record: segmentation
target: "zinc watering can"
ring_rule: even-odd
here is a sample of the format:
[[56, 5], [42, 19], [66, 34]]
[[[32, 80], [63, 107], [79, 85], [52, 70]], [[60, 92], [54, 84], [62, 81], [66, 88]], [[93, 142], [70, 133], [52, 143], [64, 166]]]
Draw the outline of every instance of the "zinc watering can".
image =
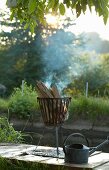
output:
[[70, 135], [65, 139], [63, 146], [63, 150], [65, 154], [65, 162], [68, 163], [81, 164], [88, 163], [88, 159], [91, 154], [92, 154], [97, 150], [106, 144], [108, 144], [109, 142], [109, 135], [107, 138], [104, 142], [95, 147], [91, 148], [80, 143], [75, 143], [70, 145], [66, 145], [67, 141], [73, 136], [76, 136], [81, 137], [85, 139], [88, 145], [89, 145], [88, 141], [86, 137], [80, 133], [74, 133]]

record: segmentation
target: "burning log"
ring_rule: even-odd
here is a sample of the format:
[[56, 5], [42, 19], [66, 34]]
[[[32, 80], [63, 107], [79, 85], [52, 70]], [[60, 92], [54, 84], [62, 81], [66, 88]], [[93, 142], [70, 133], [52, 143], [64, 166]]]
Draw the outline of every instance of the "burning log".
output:
[[49, 98], [53, 98], [53, 96], [50, 91], [44, 84], [45, 83], [43, 83], [39, 81], [38, 81], [36, 85], [36, 89], [39, 95], [39, 97], [40, 97], [44, 98], [42, 97]]
[[56, 85], [52, 85], [50, 91], [51, 89], [51, 94], [52, 94], [54, 98], [60, 98], [61, 97], [58, 90]]
[[47, 88], [42, 82], [38, 81], [36, 85], [36, 89], [38, 93], [38, 100], [42, 115], [44, 123], [48, 126], [58, 126], [56, 125], [61, 124], [65, 121], [66, 117], [68, 117], [68, 106], [70, 102], [71, 98], [67, 97], [63, 98], [61, 97], [56, 85], [52, 85], [50, 89]]

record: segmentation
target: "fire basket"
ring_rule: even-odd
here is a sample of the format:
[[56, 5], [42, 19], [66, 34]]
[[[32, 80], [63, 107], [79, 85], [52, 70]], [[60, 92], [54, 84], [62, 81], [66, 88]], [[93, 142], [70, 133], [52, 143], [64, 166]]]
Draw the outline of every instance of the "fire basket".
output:
[[68, 107], [71, 100], [71, 97], [57, 98], [48, 98], [38, 97], [37, 99], [38, 101], [42, 116], [44, 124], [46, 125], [44, 126], [52, 126], [56, 128], [56, 139], [57, 151], [57, 155], [59, 155], [58, 144], [58, 127], [61, 126], [68, 117]]
[[43, 121], [46, 126], [57, 126], [63, 123], [68, 117], [68, 107], [71, 100], [71, 98], [70, 97], [60, 98], [40, 98], [38, 97], [37, 99], [39, 103], [39, 105], [42, 115]]

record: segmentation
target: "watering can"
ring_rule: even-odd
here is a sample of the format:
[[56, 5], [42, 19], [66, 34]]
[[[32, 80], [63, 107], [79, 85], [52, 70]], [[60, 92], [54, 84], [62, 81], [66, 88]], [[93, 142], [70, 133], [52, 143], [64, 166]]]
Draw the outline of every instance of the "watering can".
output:
[[106, 144], [108, 144], [109, 142], [109, 137], [107, 137], [107, 139], [102, 143], [95, 147], [91, 148], [80, 143], [75, 143], [70, 145], [66, 145], [67, 141], [73, 136], [78, 136], [84, 138], [86, 140], [87, 144], [89, 144], [87, 138], [83, 135], [80, 133], [74, 133], [70, 135], [65, 139], [63, 146], [63, 150], [65, 154], [65, 161], [66, 163], [70, 163], [79, 164], [88, 163], [88, 159], [91, 154], [92, 154], [97, 150]]

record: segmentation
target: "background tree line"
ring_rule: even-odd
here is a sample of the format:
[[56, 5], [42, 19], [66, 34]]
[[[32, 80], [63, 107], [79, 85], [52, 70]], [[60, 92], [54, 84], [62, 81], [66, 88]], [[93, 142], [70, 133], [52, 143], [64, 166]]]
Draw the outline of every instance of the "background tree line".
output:
[[[66, 32], [64, 28], [66, 27], [63, 23], [63, 28], [59, 29], [54, 29], [50, 27], [44, 27], [40, 24], [35, 30], [35, 34], [32, 35], [28, 29], [25, 30], [20, 24], [19, 21], [10, 22], [8, 14], [1, 12], [1, 26], [2, 30], [0, 33], [0, 39], [1, 43], [0, 48], [0, 83], [7, 87], [6, 94], [9, 95], [12, 93], [14, 87], [20, 87], [22, 80], [26, 81], [34, 86], [35, 86], [37, 80], [41, 80], [48, 83], [55, 83], [62, 89], [64, 93], [73, 94], [76, 92], [84, 94], [85, 86], [86, 82], [90, 83], [89, 84], [89, 93], [96, 95], [108, 95], [109, 78], [108, 74], [109, 70], [109, 56], [108, 52], [109, 42], [101, 39], [97, 33], [82, 34], [77, 36], [71, 32]], [[6, 32], [3, 28], [7, 28]], [[9, 33], [8, 30], [12, 30]]]

